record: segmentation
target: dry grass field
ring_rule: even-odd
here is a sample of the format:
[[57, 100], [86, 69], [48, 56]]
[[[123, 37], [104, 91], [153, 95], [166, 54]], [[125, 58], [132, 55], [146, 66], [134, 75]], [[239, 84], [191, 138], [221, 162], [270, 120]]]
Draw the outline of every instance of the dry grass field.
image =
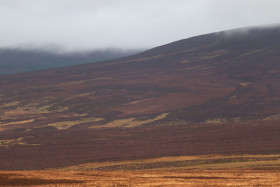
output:
[[54, 169], [35, 171], [0, 171], [0, 186], [280, 186], [280, 155], [234, 155], [230, 156], [222, 155], [201, 155], [199, 156], [189, 156], [165, 157], [150, 159], [126, 161], [114, 162], [106, 162], [92, 163], [58, 169]]
[[280, 186], [280, 170], [252, 170], [232, 169], [230, 170], [170, 170], [148, 171], [113, 171], [108, 172], [102, 171], [92, 171], [88, 172], [82, 171], [83, 172], [75, 171], [62, 172], [56, 171], [36, 171], [14, 172], [0, 172], [0, 186], [50, 186], [56, 186]]

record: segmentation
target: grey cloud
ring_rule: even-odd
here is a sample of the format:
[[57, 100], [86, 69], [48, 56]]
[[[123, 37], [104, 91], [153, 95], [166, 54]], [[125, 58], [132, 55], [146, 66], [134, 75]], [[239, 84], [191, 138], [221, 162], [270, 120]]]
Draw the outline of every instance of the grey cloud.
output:
[[34, 47], [38, 46], [51, 45], [60, 46], [69, 50], [83, 49], [118, 48], [148, 48], [160, 45], [177, 40], [197, 35], [240, 27], [276, 23], [280, 23], [280, 15], [279, 10], [280, 4], [280, 0], [39, 0], [0, 0], [0, 47], [13, 46], [30, 46]]

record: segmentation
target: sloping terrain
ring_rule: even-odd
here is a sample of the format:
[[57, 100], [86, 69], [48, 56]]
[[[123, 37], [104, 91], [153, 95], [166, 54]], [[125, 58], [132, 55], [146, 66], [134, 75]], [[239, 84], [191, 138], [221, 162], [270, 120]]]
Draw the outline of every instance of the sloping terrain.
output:
[[247, 31], [237, 30], [210, 34], [179, 41], [152, 49], [136, 55], [120, 59], [71, 67], [10, 75], [0, 76], [0, 169], [38, 169], [68, 166], [104, 160], [126, 160], [166, 156], [209, 154], [231, 154], [258, 153], [267, 154], [280, 152], [280, 125], [280, 27], [271, 28], [253, 28]]

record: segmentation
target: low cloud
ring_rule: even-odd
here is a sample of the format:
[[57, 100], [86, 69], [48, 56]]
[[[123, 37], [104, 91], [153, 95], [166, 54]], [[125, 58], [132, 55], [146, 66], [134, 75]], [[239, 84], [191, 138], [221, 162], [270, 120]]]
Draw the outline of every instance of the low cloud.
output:
[[186, 38], [197, 35], [240, 27], [276, 23], [280, 23], [280, 15], [279, 13], [280, 1], [276, 0], [195, 0], [114, 0], [26, 0], [0, 0], [0, 20], [1, 24], [0, 35], [1, 47], [21, 46], [22, 47], [31, 46], [35, 47], [49, 45], [68, 50], [82, 50], [106, 48], [150, 48], [177, 40]]

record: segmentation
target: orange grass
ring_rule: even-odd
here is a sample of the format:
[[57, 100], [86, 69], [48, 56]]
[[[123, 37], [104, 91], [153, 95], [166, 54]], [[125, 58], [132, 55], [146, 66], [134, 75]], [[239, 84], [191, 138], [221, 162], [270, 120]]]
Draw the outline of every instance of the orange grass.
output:
[[108, 172], [100, 171], [70, 171], [64, 172], [52, 170], [40, 171], [4, 172], [5, 171], [0, 172], [0, 186], [10, 185], [11, 186], [28, 186], [32, 185], [41, 186], [195, 186], [256, 186], [280, 186], [280, 170], [254, 170], [232, 169], [230, 170], [165, 170], [143, 171], [112, 171]]

